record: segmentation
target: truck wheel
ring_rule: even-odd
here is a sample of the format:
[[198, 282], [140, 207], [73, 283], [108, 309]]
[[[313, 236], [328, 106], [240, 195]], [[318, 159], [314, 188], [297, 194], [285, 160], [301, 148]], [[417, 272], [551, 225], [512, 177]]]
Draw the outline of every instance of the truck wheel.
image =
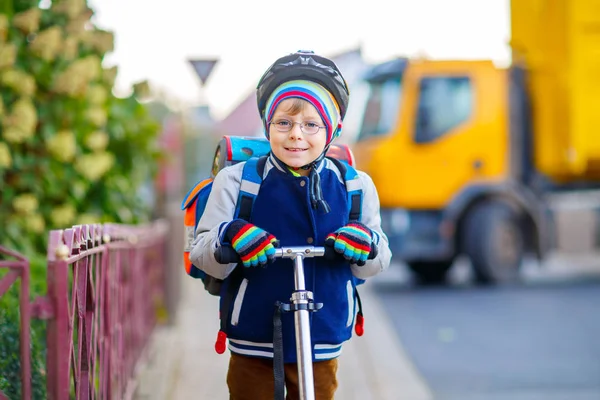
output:
[[407, 263], [409, 268], [420, 284], [435, 284], [444, 283], [446, 280], [447, 273], [452, 265], [453, 261], [413, 261]]
[[524, 242], [523, 233], [520, 227], [517, 214], [509, 205], [499, 201], [493, 201], [477, 205], [466, 217], [462, 234], [462, 241], [464, 250], [471, 262], [476, 280], [480, 283], [510, 283], [518, 280], [524, 253]]

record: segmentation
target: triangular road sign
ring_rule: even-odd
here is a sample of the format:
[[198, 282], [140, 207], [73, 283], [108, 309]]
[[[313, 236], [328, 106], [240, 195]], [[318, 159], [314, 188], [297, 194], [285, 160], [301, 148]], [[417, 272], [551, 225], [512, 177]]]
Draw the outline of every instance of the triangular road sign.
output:
[[195, 59], [193, 60], [188, 60], [195, 70], [202, 84], [204, 85], [212, 70], [215, 65], [218, 61], [218, 59]]

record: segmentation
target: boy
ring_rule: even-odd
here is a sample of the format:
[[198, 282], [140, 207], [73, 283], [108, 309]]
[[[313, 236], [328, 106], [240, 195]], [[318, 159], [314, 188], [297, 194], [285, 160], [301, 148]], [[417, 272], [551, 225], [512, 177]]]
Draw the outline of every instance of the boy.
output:
[[[276, 301], [287, 303], [294, 288], [293, 264], [290, 260], [274, 259], [274, 246], [332, 246], [339, 255], [334, 261], [321, 258], [304, 259], [306, 289], [314, 293], [315, 302], [323, 303], [324, 307], [311, 315], [311, 338], [316, 399], [333, 399], [337, 384], [337, 358], [341, 352], [342, 343], [351, 337], [355, 314], [355, 287], [358, 280], [373, 276], [389, 267], [391, 255], [387, 238], [380, 227], [379, 201], [375, 186], [367, 174], [358, 171], [363, 193], [361, 221], [349, 221], [347, 193], [342, 175], [333, 162], [324, 155], [334, 139], [340, 134], [348, 103], [349, 92], [345, 81], [336, 65], [330, 60], [310, 52], [299, 51], [276, 60], [260, 79], [257, 88], [258, 109], [272, 150], [264, 166], [263, 180], [252, 210], [251, 222], [233, 218], [241, 182], [243, 163], [224, 168], [215, 178], [206, 209], [199, 222], [193, 248], [190, 254], [191, 261], [213, 277], [224, 279], [234, 270], [236, 264], [221, 265], [215, 259], [214, 252], [221, 245], [229, 245], [237, 252], [242, 262], [243, 279], [229, 309], [227, 331], [231, 356], [227, 379], [231, 400], [274, 399], [273, 359], [273, 314]], [[293, 312], [282, 314], [285, 377], [288, 399], [298, 398], [298, 381]]]

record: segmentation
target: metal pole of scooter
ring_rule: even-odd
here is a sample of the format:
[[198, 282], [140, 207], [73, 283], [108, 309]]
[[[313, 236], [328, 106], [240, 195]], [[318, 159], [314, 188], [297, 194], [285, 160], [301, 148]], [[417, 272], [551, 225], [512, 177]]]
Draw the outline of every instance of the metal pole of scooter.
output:
[[[299, 381], [299, 394], [301, 400], [315, 400], [312, 358], [312, 350], [310, 334], [309, 311], [307, 307], [304, 308], [296, 309], [294, 313], [295, 323], [297, 361]], [[293, 258], [295, 265], [294, 269], [295, 291], [291, 297], [291, 301], [294, 305], [298, 305], [302, 304], [307, 305], [312, 301], [312, 292], [307, 291], [305, 284], [303, 259], [306, 257], [319, 257], [325, 255], [325, 249], [322, 247], [290, 247], [283, 249], [279, 249], [275, 257]]]
[[[311, 340], [310, 336], [309, 313], [307, 309], [295, 310], [295, 321], [296, 349], [298, 360], [299, 391], [300, 399], [311, 400], [315, 398], [312, 362]], [[308, 304], [309, 300], [305, 289], [304, 266], [303, 261], [304, 253], [297, 253], [294, 261], [295, 263], [295, 284], [296, 292], [293, 293], [291, 300], [293, 304]]]

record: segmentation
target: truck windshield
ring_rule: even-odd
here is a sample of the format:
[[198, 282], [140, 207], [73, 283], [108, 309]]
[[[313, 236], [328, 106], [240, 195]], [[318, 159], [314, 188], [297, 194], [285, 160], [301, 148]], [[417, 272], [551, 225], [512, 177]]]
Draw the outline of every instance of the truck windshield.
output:
[[468, 120], [472, 113], [474, 101], [473, 96], [473, 89], [469, 77], [453, 76], [424, 77], [420, 83], [420, 92], [415, 133], [415, 143], [427, 143], [432, 142], [443, 136], [459, 125]]
[[375, 136], [380, 136], [389, 133], [396, 124], [398, 120], [401, 92], [401, 77], [396, 77], [384, 81], [370, 82], [369, 87], [369, 92], [362, 117], [362, 121], [358, 141], [363, 140]]

